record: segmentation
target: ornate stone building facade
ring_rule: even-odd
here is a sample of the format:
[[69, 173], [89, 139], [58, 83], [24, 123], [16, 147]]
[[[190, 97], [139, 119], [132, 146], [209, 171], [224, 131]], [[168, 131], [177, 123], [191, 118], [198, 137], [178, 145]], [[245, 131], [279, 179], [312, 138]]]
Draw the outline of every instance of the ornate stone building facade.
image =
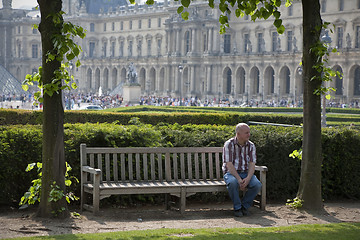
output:
[[[87, 37], [79, 42], [83, 50], [80, 68], [71, 70], [79, 87], [78, 91], [96, 93], [100, 87], [104, 93], [109, 93], [126, 81], [128, 65], [132, 62], [136, 68], [143, 95], [172, 96], [210, 98], [226, 98], [247, 101], [251, 99], [258, 101], [282, 100], [301, 101], [303, 88], [301, 77], [302, 69], [299, 64], [302, 56], [302, 10], [301, 1], [295, 0], [290, 8], [281, 7], [282, 19], [287, 31], [280, 36], [272, 24], [273, 20], [260, 20], [253, 22], [246, 16], [237, 19], [234, 14], [230, 16], [230, 27], [223, 36], [219, 34], [219, 11], [208, 7], [204, 1], [194, 1], [191, 6], [189, 20], [185, 21], [177, 14], [178, 3], [166, 0], [153, 6], [141, 5], [128, 5], [125, 1], [81, 0], [63, 0], [64, 9], [67, 14], [66, 19], [87, 29]], [[354, 102], [360, 100], [360, 0], [321, 0], [321, 12], [323, 20], [334, 24], [334, 31], [329, 33], [332, 48], [338, 48], [338, 53], [331, 53], [329, 57], [330, 66], [343, 74], [343, 78], [336, 78], [328, 85], [336, 88], [332, 101], [344, 103]], [[41, 50], [40, 35], [37, 30], [32, 30], [32, 25], [39, 22], [38, 11], [11, 10], [11, 1], [3, 0], [4, 8], [0, 10], [0, 32], [5, 33], [5, 37], [0, 39], [0, 63], [19, 79], [24, 79], [26, 74], [36, 71], [41, 61]]]

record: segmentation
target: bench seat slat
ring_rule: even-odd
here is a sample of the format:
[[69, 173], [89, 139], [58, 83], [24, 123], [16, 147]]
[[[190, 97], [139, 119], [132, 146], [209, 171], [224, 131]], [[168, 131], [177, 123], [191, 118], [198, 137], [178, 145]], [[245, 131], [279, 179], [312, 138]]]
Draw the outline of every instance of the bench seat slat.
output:
[[[104, 182], [99, 185], [100, 190], [110, 189], [114, 189], [137, 188], [141, 188], [162, 187], [170, 187], [168, 188], [175, 187], [184, 187], [188, 188], [197, 187], [202, 186], [200, 187], [209, 186], [222, 186], [226, 187], [225, 182], [221, 180], [217, 181], [192, 181], [188, 180], [188, 181], [184, 180], [186, 181], [173, 181], [169, 182], [165, 181], [157, 181], [153, 182], [143, 181], [133, 181], [135, 182], [130, 181], [122, 182]], [[87, 183], [83, 186], [88, 189], [92, 189], [93, 188], [93, 184], [91, 183]]]

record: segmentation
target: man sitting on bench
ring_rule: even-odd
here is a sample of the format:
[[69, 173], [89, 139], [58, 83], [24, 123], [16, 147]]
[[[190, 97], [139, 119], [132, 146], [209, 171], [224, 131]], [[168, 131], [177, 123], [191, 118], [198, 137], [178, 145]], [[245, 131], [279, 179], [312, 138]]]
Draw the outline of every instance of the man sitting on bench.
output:
[[[233, 203], [234, 211], [234, 215], [237, 217], [245, 216], [249, 214], [248, 210], [252, 205], [254, 199], [261, 189], [261, 183], [254, 174], [256, 161], [256, 146], [249, 140], [250, 136], [250, 127], [244, 123], [239, 123], [235, 128], [236, 136], [225, 142], [223, 149], [223, 164], [222, 168], [224, 173], [224, 179], [231, 199]], [[243, 198], [241, 199], [239, 194], [239, 190], [243, 191], [247, 189], [247, 190]]]

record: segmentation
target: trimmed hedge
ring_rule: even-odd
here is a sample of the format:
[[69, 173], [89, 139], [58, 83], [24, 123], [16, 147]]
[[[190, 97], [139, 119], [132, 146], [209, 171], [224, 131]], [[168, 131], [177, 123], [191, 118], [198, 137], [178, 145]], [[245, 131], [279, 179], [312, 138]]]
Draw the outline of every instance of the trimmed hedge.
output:
[[[250, 121], [278, 123], [284, 124], [299, 125], [302, 123], [302, 116], [293, 114], [276, 114], [254, 113], [250, 114], [244, 113], [220, 112], [221, 113], [212, 112], [208, 113], [204, 112], [191, 113], [187, 112], [157, 113], [148, 113], [144, 112], [136, 113], [112, 113], [100, 111], [65, 111], [64, 120], [65, 123], [111, 123], [115, 122], [119, 124], [128, 124], [129, 121], [134, 118], [139, 118], [141, 122], [154, 125], [162, 122], [164, 123], [173, 124], [177, 123], [182, 125], [187, 124], [205, 124], [228, 125], [235, 125], [239, 122], [246, 122]], [[31, 124], [42, 124], [42, 111], [16, 110], [4, 110], [0, 110], [0, 125]]]
[[[154, 126], [140, 123], [134, 118], [131, 125], [105, 124], [65, 124], [65, 149], [66, 159], [73, 168], [71, 174], [80, 179], [79, 158], [79, 143], [85, 143], [90, 146], [132, 147], [139, 146], [145, 146], [149, 147], [156, 146], [222, 146], [225, 141], [234, 135], [234, 126], [201, 125], [159, 124]], [[251, 137], [257, 148], [258, 160], [257, 165], [267, 165], [269, 169], [267, 177], [267, 197], [271, 200], [283, 200], [295, 197], [298, 188], [301, 161], [288, 157], [292, 151], [301, 147], [302, 135], [302, 129], [295, 127], [252, 126]], [[17, 203], [29, 186], [36, 173], [26, 173], [25, 169], [28, 163], [41, 161], [41, 126], [28, 126], [0, 127], [0, 185], [3, 186], [0, 191], [0, 203], [5, 204]], [[358, 149], [360, 145], [360, 135], [358, 130], [345, 128], [332, 128], [323, 131], [323, 150], [324, 154], [323, 169], [323, 195], [325, 199], [344, 197], [355, 199], [360, 199], [360, 176], [357, 170], [360, 164]], [[74, 185], [72, 190], [79, 196], [79, 185]]]

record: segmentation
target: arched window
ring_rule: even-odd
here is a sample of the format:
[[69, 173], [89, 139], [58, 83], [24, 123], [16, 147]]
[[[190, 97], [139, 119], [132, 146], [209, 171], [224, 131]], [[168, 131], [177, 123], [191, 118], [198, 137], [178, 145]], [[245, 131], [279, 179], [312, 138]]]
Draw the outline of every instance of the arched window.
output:
[[358, 67], [355, 69], [354, 80], [354, 95], [360, 95], [360, 67]]
[[228, 69], [227, 73], [226, 74], [226, 94], [231, 94], [232, 84], [232, 74], [231, 69]]

